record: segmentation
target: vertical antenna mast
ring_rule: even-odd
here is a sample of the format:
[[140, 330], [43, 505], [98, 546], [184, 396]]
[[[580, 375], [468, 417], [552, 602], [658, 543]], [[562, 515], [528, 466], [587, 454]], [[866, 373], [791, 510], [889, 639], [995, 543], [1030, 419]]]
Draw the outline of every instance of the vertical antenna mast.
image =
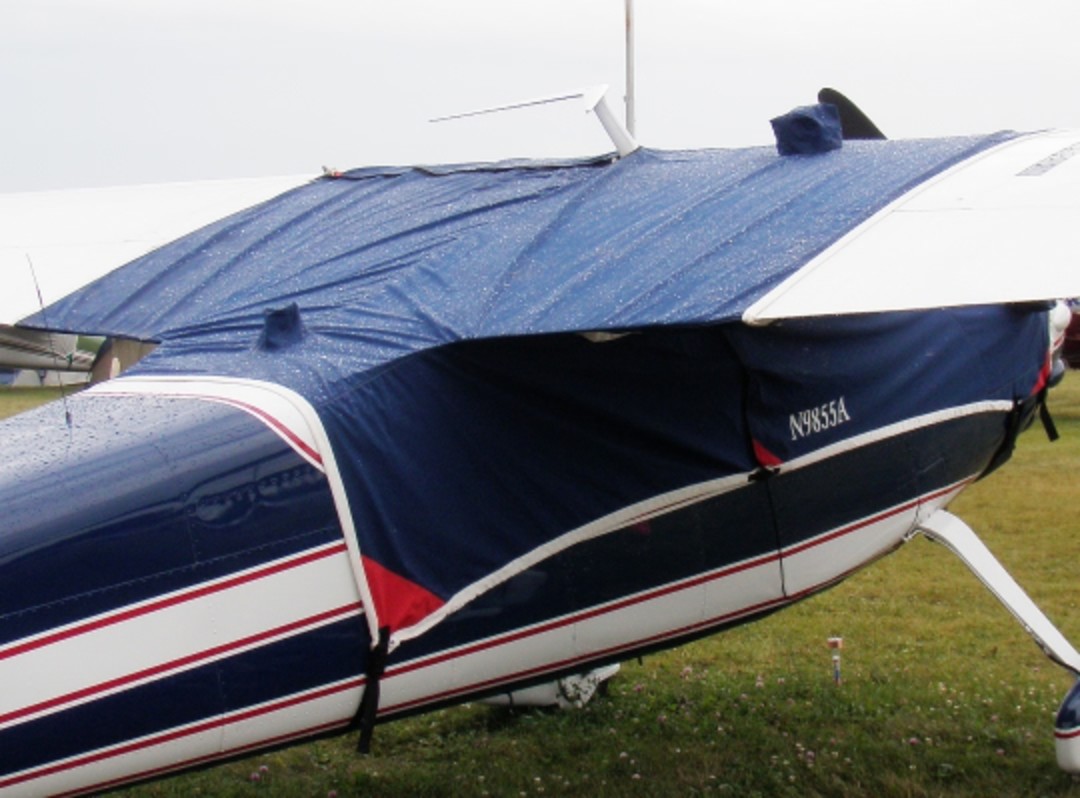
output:
[[[48, 348], [54, 360], [59, 361], [60, 357], [53, 342], [52, 332], [48, 324], [40, 285], [29, 252], [25, 254], [31, 274], [38, 300], [43, 322], [46, 328], [47, 334]], [[62, 377], [58, 378], [61, 396], [63, 403], [65, 419], [68, 429], [72, 428], [72, 415], [68, 406], [66, 392]]]
[[635, 136], [636, 118], [635, 120], [634, 52], [633, 12], [633, 0], [625, 0], [625, 52], [626, 66], [625, 127], [632, 137]]

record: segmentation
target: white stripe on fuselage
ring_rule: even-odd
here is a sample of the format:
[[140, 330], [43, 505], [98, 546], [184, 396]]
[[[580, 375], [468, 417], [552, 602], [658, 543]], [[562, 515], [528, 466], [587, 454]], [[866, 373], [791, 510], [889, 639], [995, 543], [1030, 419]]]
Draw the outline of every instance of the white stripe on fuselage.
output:
[[348, 564], [346, 547], [340, 542], [316, 548], [63, 626], [0, 646], [0, 684], [19, 684], [19, 690], [0, 691], [0, 728], [12, 726], [194, 668], [361, 613]]
[[367, 610], [365, 616], [371, 640], [378, 640], [380, 622], [376, 615], [375, 606], [362, 564], [361, 552], [344, 483], [337, 466], [333, 448], [316, 410], [307, 399], [291, 389], [275, 383], [234, 377], [167, 375], [124, 377], [93, 387], [87, 394], [105, 397], [141, 395], [170, 398], [183, 398], [231, 405], [253, 416], [268, 427], [306, 460], [325, 474], [344, 539], [349, 550], [353, 581], [362, 603]]

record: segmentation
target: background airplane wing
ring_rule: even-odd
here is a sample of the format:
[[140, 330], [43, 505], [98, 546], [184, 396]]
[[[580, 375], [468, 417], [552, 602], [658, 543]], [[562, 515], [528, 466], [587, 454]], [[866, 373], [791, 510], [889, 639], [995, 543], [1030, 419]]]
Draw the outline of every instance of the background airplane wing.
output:
[[11, 326], [17, 321], [41, 310], [43, 306], [68, 294], [141, 255], [223, 217], [256, 204], [309, 181], [314, 176], [288, 176], [4, 194], [0, 196], [0, 272], [5, 278], [4, 292], [0, 292], [0, 368], [89, 371], [94, 356], [77, 348], [77, 336], [50, 334]]
[[0, 272], [5, 276], [5, 289], [0, 294], [0, 324], [11, 324], [42, 309], [34, 281], [35, 273], [45, 306], [133, 259], [216, 220], [270, 198], [311, 180], [315, 175], [306, 175], [51, 191], [0, 194]]
[[834, 243], [746, 310], [743, 319], [751, 324], [786, 318], [1026, 301], [1080, 296], [1080, 156], [1080, 131], [1038, 133], [1007, 141], [944, 172], [896, 200]]
[[23, 329], [0, 324], [0, 368], [72, 371], [89, 371], [93, 363], [93, 354], [78, 350], [78, 336]]

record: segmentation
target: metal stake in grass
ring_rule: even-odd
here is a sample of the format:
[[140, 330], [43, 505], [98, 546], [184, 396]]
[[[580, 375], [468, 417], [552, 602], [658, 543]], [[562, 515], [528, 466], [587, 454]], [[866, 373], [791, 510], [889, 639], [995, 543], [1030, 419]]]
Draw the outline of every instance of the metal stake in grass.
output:
[[840, 652], [843, 647], [843, 637], [831, 637], [827, 639], [828, 648], [832, 651], [832, 665], [834, 684], [841, 685], [841, 657]]

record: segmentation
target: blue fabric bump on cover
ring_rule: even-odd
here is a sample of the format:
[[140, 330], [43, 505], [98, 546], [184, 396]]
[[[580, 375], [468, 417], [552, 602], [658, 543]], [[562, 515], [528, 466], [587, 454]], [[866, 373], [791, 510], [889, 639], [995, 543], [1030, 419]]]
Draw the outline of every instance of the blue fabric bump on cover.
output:
[[258, 341], [258, 348], [265, 350], [272, 351], [283, 349], [302, 340], [304, 334], [303, 325], [298, 305], [294, 302], [284, 308], [270, 309], [264, 311], [264, 326]]
[[781, 116], [771, 120], [778, 152], [781, 156], [825, 153], [842, 147], [843, 143], [842, 129], [839, 111], [835, 105], [820, 103], [815, 105], [797, 108]]

